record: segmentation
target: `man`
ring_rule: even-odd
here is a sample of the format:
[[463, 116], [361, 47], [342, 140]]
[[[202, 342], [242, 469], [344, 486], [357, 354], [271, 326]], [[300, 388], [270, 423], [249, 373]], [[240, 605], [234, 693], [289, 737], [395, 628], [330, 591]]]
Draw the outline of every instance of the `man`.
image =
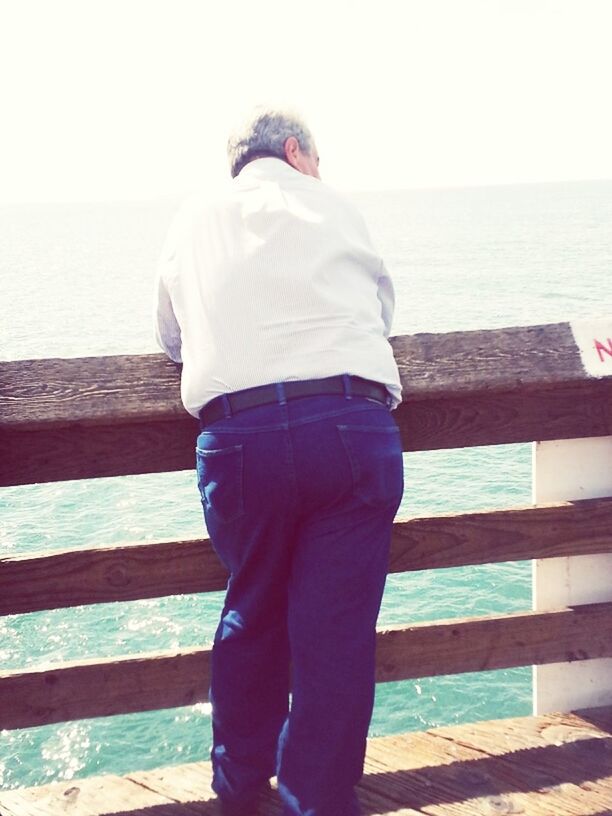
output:
[[227, 144], [233, 181], [213, 202], [197, 197], [187, 202], [174, 221], [161, 260], [157, 296], [157, 338], [172, 360], [182, 362], [182, 398], [186, 409], [200, 420], [202, 430], [197, 441], [197, 473], [207, 528], [215, 549], [231, 574], [212, 654], [213, 785], [223, 814], [255, 814], [259, 797], [276, 773], [286, 816], [353, 816], [360, 813], [354, 788], [362, 774], [366, 736], [373, 706], [375, 626], [387, 570], [391, 526], [403, 489], [401, 443], [390, 411], [401, 399], [399, 376], [388, 339], [393, 307], [393, 287], [383, 264], [372, 247], [364, 223], [351, 204], [320, 181], [315, 141], [301, 119], [285, 111], [258, 109]]

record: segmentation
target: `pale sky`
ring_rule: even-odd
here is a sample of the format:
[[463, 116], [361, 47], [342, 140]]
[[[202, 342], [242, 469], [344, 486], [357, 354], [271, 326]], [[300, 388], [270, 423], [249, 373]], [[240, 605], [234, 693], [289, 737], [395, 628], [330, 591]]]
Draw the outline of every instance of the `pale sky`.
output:
[[0, 0], [0, 200], [5, 202], [145, 199], [179, 195], [200, 186], [215, 185], [227, 176], [225, 141], [232, 124], [258, 102], [288, 102], [303, 113], [316, 136], [324, 180], [345, 189], [381, 189], [583, 179], [612, 179], [612, 0], [231, 0]]

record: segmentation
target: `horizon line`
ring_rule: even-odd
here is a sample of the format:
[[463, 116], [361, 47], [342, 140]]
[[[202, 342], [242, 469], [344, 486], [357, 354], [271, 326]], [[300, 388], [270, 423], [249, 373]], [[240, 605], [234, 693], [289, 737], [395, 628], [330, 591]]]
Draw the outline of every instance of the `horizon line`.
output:
[[[332, 187], [348, 194], [428, 192], [460, 190], [486, 189], [504, 187], [550, 186], [561, 185], [612, 183], [612, 177], [604, 178], [572, 178], [549, 180], [507, 181], [484, 182], [411, 185], [394, 187], [369, 186], [355, 187], [346, 187], [332, 183]], [[79, 204], [85, 205], [98, 204], [138, 204], [180, 201], [200, 190], [201, 186], [174, 192], [162, 193], [144, 197], [140, 196], [83, 198], [64, 198], [0, 199], [0, 207], [21, 206]]]

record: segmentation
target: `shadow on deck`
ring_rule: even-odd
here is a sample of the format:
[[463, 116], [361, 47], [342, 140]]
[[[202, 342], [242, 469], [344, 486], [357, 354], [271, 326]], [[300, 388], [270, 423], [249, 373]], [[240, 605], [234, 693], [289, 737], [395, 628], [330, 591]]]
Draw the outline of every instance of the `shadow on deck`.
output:
[[[406, 816], [490, 816], [498, 814], [524, 814], [528, 816], [612, 816], [612, 706], [569, 714], [555, 714], [438, 728], [425, 732], [373, 739], [369, 741], [365, 775], [358, 789], [364, 816], [395, 814]], [[215, 816], [218, 804], [210, 790], [210, 763], [201, 762], [129, 774], [123, 777], [109, 775], [0, 793], [0, 815], [5, 816], [185, 816]], [[264, 816], [279, 816], [282, 807], [274, 790], [262, 808]]]

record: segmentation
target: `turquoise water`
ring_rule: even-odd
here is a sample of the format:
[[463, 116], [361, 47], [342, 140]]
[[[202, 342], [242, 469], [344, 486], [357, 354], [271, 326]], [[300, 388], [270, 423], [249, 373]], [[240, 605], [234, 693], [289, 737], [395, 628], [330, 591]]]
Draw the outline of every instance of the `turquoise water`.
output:
[[[609, 283], [612, 264], [612, 182], [363, 194], [355, 197], [395, 278], [398, 302], [394, 332], [439, 331], [537, 323], [608, 314], [612, 306]], [[152, 202], [141, 204], [42, 205], [0, 208], [0, 359], [154, 352], [149, 322], [150, 296], [155, 260], [176, 202]], [[7, 488], [0, 491], [0, 554], [8, 555], [119, 542], [199, 536], [204, 528], [193, 473], [175, 473]], [[1, 733], [0, 744], [0, 786], [7, 788], [104, 772], [120, 772], [206, 758], [210, 739], [209, 708], [205, 705]], [[13, 669], [68, 660], [210, 644], [221, 602], [220, 592], [95, 606], [0, 618], [0, 669]], [[528, 444], [409, 454], [405, 457], [406, 491], [400, 514], [417, 515], [511, 506], [530, 502], [531, 452]], [[371, 734], [385, 734], [455, 722], [530, 713], [530, 669], [518, 669], [379, 685]], [[530, 564], [515, 563], [389, 576], [379, 625], [526, 609], [530, 607]]]

